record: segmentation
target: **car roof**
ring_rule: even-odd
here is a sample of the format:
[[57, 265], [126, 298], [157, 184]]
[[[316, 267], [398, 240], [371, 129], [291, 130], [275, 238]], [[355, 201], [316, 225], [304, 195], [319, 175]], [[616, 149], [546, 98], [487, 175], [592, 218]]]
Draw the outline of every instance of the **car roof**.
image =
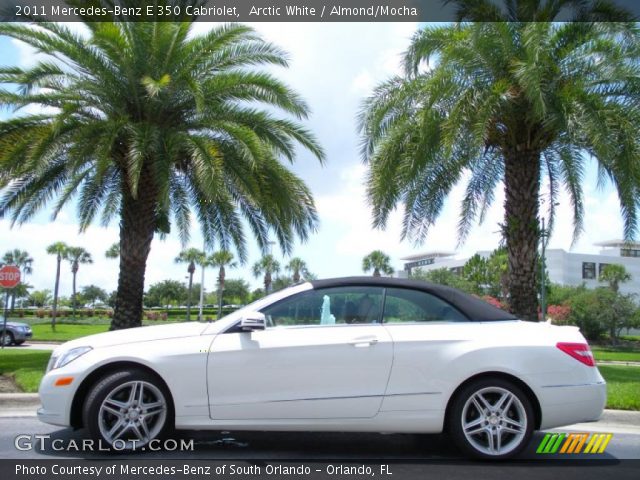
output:
[[314, 289], [348, 286], [375, 286], [383, 288], [401, 288], [422, 291], [432, 294], [450, 303], [457, 308], [471, 320], [478, 321], [517, 320], [516, 316], [492, 305], [479, 298], [454, 288], [420, 280], [385, 277], [361, 276], [334, 278], [309, 281]]

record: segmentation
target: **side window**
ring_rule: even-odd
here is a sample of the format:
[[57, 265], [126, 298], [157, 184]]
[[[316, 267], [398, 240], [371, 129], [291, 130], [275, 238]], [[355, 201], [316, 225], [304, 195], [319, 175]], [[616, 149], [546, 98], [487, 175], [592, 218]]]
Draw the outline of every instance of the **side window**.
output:
[[290, 326], [379, 323], [380, 319], [382, 300], [382, 288], [374, 287], [335, 287], [304, 292], [262, 309], [267, 321], [267, 326]]
[[467, 317], [450, 304], [434, 295], [428, 293], [415, 290], [394, 288], [389, 288], [386, 292], [384, 315], [384, 323], [403, 323], [426, 322], [442, 321], [459, 322], [468, 321]]

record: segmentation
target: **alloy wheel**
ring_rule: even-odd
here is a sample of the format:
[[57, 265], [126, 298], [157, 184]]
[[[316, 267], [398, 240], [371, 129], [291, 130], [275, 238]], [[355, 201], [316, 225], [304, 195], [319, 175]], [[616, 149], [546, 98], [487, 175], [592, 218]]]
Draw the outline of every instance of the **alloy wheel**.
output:
[[504, 388], [498, 387], [486, 387], [475, 392], [467, 399], [462, 409], [461, 422], [463, 433], [469, 444], [478, 451], [489, 456], [499, 456], [506, 455], [520, 446], [527, 433], [528, 421], [527, 415], [524, 405], [514, 393]]
[[101, 403], [98, 414], [98, 424], [101, 435], [111, 445], [117, 444], [125, 449], [138, 448], [147, 444], [160, 433], [164, 426], [167, 414], [167, 401], [158, 387], [146, 381], [136, 380], [121, 384], [112, 390]]

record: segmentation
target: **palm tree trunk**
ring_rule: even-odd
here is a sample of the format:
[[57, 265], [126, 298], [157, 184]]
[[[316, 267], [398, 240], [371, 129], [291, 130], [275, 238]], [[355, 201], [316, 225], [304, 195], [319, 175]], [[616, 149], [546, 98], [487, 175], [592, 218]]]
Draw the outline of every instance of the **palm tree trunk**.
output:
[[300, 274], [298, 269], [294, 270], [293, 278], [292, 279], [294, 284], [297, 284], [300, 280]]
[[271, 273], [267, 271], [265, 274], [264, 280], [265, 290], [265, 295], [267, 295], [270, 293], [271, 279]]
[[155, 230], [156, 222], [156, 214], [155, 207], [157, 198], [153, 179], [147, 168], [143, 167], [139, 182], [140, 187], [137, 198], [132, 197], [127, 187], [124, 187], [120, 228], [120, 268], [114, 313], [110, 329], [114, 330], [140, 326], [142, 320], [144, 287], [146, 264]]
[[222, 315], [223, 294], [224, 290], [225, 274], [225, 270], [223, 266], [221, 266], [219, 271], [218, 288], [218, 313], [217, 318], [220, 319]]
[[538, 321], [537, 280], [538, 247], [539, 237], [538, 214], [538, 200], [540, 184], [540, 152], [522, 149], [508, 152], [505, 156], [505, 220], [503, 229], [508, 255], [508, 269], [509, 302], [511, 312], [523, 320]]
[[53, 330], [55, 331], [56, 318], [57, 314], [57, 306], [58, 302], [59, 284], [60, 277], [61, 263], [62, 259], [60, 254], [58, 254], [57, 257], [56, 280], [55, 279], [54, 294], [52, 314], [52, 320], [51, 325]]
[[376, 277], [380, 277], [381, 275], [379, 270], [377, 267], [374, 269], [373, 276]]
[[75, 322], [76, 316], [76, 299], [77, 301], [76, 292], [76, 278], [77, 272], [75, 271], [71, 273], [73, 273], [72, 288], [72, 298], [73, 318]]
[[190, 314], [192, 298], [192, 294], [193, 276], [194, 272], [190, 268], [189, 275], [188, 295], [187, 302], [186, 321], [190, 321]]

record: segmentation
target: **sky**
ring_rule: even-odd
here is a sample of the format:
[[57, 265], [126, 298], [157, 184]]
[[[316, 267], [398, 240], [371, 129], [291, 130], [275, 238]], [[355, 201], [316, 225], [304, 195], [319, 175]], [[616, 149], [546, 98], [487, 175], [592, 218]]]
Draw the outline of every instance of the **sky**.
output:
[[[482, 225], [476, 225], [463, 245], [457, 247], [456, 228], [464, 181], [455, 187], [448, 198], [441, 216], [422, 245], [415, 245], [408, 241], [401, 242], [401, 211], [394, 212], [385, 230], [374, 230], [371, 225], [371, 210], [366, 202], [364, 182], [367, 167], [361, 163], [356, 117], [362, 101], [375, 85], [400, 71], [400, 59], [418, 25], [407, 23], [258, 23], [252, 26], [267, 39], [289, 52], [290, 64], [288, 69], [279, 68], [273, 72], [299, 92], [311, 107], [311, 117], [303, 123], [317, 136], [326, 153], [326, 166], [322, 166], [307, 152], [301, 151], [292, 169], [308, 184], [313, 193], [320, 220], [318, 231], [304, 244], [297, 243], [292, 254], [304, 259], [313, 273], [322, 278], [362, 274], [362, 258], [374, 249], [384, 250], [390, 257], [394, 268], [400, 270], [404, 266], [401, 257], [427, 251], [448, 251], [461, 258], [496, 248], [499, 242], [499, 224], [503, 219], [503, 194], [501, 185], [497, 190], [494, 203]], [[33, 272], [25, 281], [37, 289], [53, 289], [56, 259], [45, 252], [46, 246], [56, 241], [86, 248], [93, 256], [94, 264], [81, 266], [78, 275], [78, 286], [95, 284], [110, 292], [117, 287], [118, 261], [105, 258], [104, 251], [119, 238], [117, 221], [105, 229], [97, 224], [80, 235], [74, 209], [70, 207], [61, 212], [56, 221], [50, 221], [50, 209], [45, 209], [29, 223], [11, 228], [8, 219], [0, 219], [0, 255], [12, 248], [27, 250], [34, 259]], [[599, 249], [594, 243], [623, 236], [617, 196], [611, 185], [596, 190], [595, 164], [589, 163], [585, 178], [585, 230], [574, 245], [571, 208], [567, 195], [563, 193], [557, 212], [557, 223], [548, 247], [595, 254]], [[171, 235], [165, 240], [154, 239], [147, 265], [146, 286], [165, 279], [186, 281], [186, 266], [173, 262], [182, 247], [177, 236]], [[29, 65], [38, 59], [30, 47], [5, 37], [0, 37], [0, 65]], [[243, 278], [255, 289], [262, 281], [253, 277], [250, 266], [261, 257], [255, 241], [250, 241], [248, 264], [227, 271], [227, 278]], [[71, 295], [70, 265], [64, 265], [60, 288], [61, 295]], [[207, 291], [215, 290], [215, 272], [210, 268], [206, 273], [205, 286]], [[190, 246], [202, 248], [202, 237], [194, 223]], [[283, 265], [289, 261], [275, 247], [273, 252]], [[196, 33], [212, 28], [207, 24], [198, 24]], [[0, 120], [13, 114], [5, 110], [0, 112]]]

